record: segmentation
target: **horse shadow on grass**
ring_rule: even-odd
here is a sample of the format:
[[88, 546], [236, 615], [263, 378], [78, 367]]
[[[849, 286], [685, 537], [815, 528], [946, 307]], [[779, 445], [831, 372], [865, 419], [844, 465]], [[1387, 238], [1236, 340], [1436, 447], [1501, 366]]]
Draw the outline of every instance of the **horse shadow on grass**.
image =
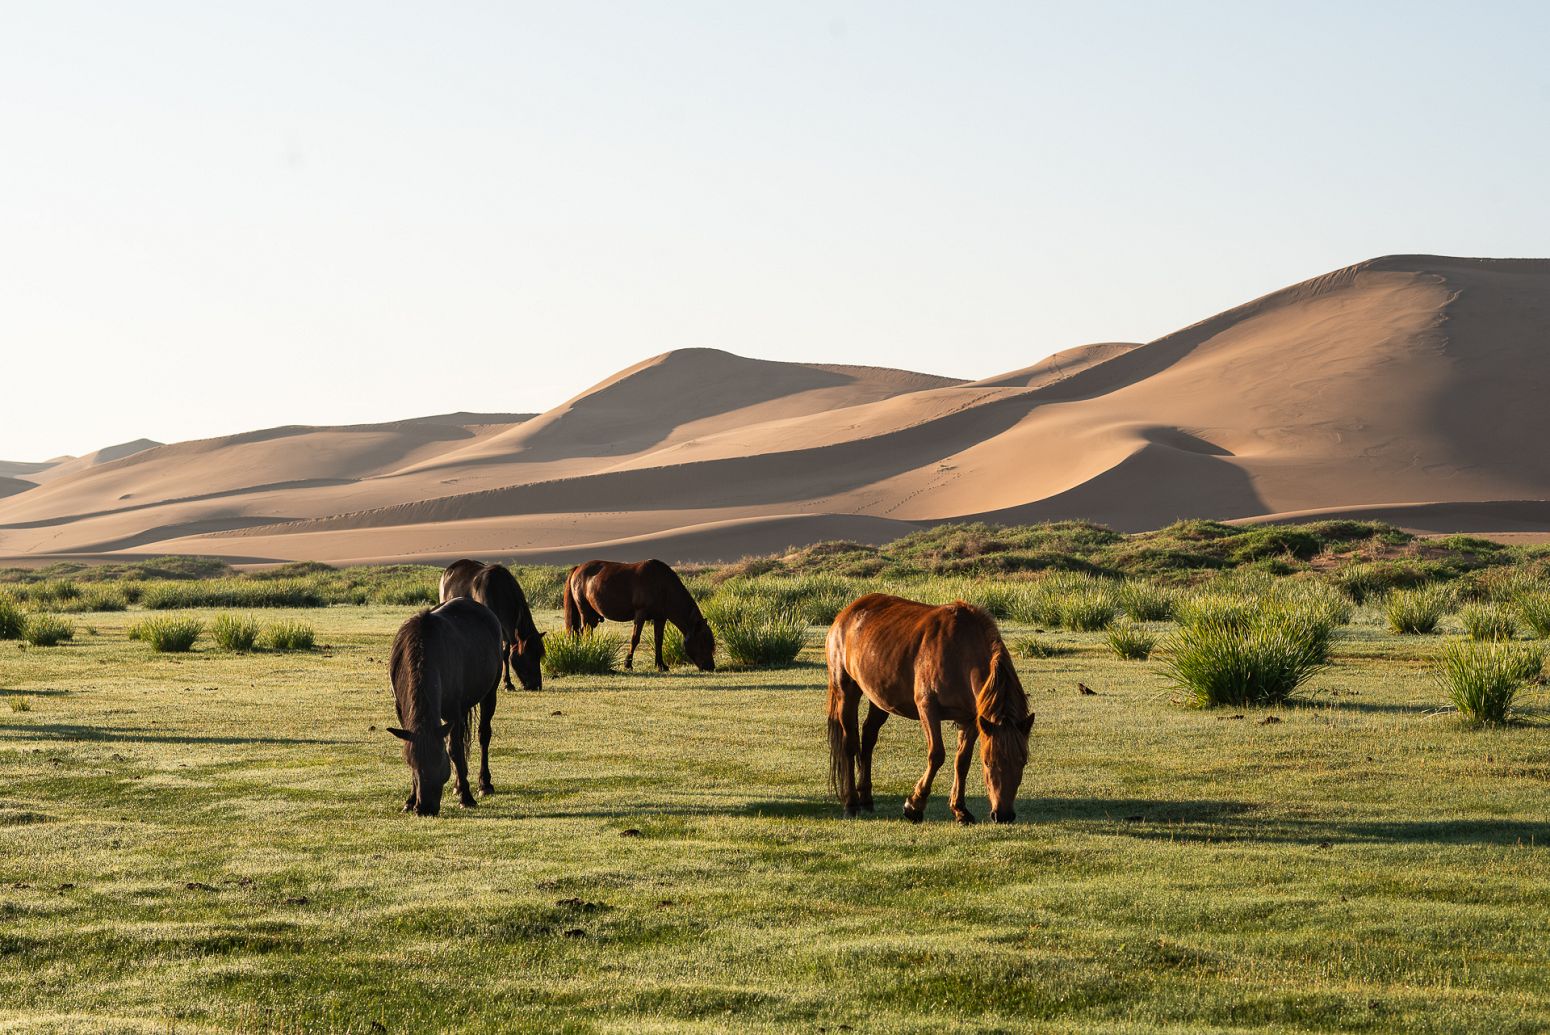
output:
[[289, 737], [194, 735], [156, 732], [151, 730], [52, 723], [25, 723], [0, 728], [0, 740], [46, 740], [59, 741], [196, 744], [217, 745], [338, 745], [351, 742], [336, 739]]

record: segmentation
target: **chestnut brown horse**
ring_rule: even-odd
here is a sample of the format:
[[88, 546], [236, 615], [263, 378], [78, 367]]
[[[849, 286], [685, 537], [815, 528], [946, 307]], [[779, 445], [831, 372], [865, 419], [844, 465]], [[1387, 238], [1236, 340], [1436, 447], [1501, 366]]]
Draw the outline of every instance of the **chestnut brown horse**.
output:
[[480, 705], [480, 793], [493, 793], [488, 763], [491, 722], [499, 694], [501, 667], [501, 625], [488, 607], [462, 596], [428, 611], [423, 611], [405, 620], [395, 637], [389, 667], [400, 727], [389, 727], [388, 732], [403, 741], [403, 756], [411, 771], [412, 787], [403, 809], [430, 817], [439, 813], [444, 784], [455, 767], [455, 789], [463, 806], [475, 805], [467, 780], [467, 748], [470, 716], [475, 703]]
[[661, 671], [668, 671], [662, 657], [663, 622], [670, 621], [683, 633], [685, 653], [701, 671], [714, 671], [714, 635], [693, 597], [672, 568], [658, 559], [632, 563], [593, 560], [577, 566], [569, 573], [564, 594], [564, 616], [566, 633], [589, 630], [604, 620], [634, 623], [626, 668], [631, 668], [644, 623], [649, 620], [654, 624], [656, 667]]
[[[981, 609], [961, 601], [938, 607], [884, 594], [867, 594], [850, 603], [836, 618], [828, 634], [826, 650], [829, 676], [828, 717], [832, 785], [850, 817], [874, 809], [870, 765], [879, 730], [890, 714], [921, 722], [928, 749], [928, 766], [902, 808], [911, 822], [922, 821], [933, 779], [946, 758], [941, 722], [953, 721], [959, 729], [950, 808], [960, 824], [976, 821], [965, 805], [965, 784], [975, 739], [983, 735], [982, 762], [993, 821], [1011, 823], [1015, 818], [1014, 802], [1028, 757], [1028, 739], [1034, 716], [995, 621]], [[864, 725], [858, 726], [858, 707], [863, 694], [870, 702]]]
[[502, 656], [506, 690], [513, 689], [511, 674], [514, 669], [525, 690], [538, 691], [542, 689], [543, 634], [537, 629], [524, 593], [516, 579], [507, 568], [499, 564], [486, 564], [470, 559], [457, 560], [445, 570], [440, 582], [440, 599], [442, 603], [459, 596], [466, 596], [488, 607], [500, 621], [502, 633]]

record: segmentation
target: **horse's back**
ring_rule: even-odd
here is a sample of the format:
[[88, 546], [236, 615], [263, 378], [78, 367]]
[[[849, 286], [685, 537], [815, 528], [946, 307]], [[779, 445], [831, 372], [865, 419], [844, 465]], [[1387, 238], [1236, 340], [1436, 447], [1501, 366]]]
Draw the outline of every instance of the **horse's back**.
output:
[[428, 645], [434, 653], [435, 662], [448, 690], [453, 688], [465, 707], [481, 698], [494, 686], [502, 671], [501, 651], [502, 633], [500, 621], [488, 607], [466, 596], [458, 596], [424, 614], [427, 628], [434, 630]]
[[983, 669], [989, 654], [991, 637], [986, 635], [988, 616], [972, 605], [960, 602], [944, 605], [933, 605], [877, 592], [858, 598], [840, 612], [831, 628], [828, 643], [828, 664], [856, 683], [872, 700], [896, 714], [916, 718], [914, 699], [918, 688], [957, 698], [965, 666]]
[[508, 638], [513, 634], [527, 608], [525, 596], [515, 577], [505, 566], [498, 564], [485, 565], [473, 576], [470, 596], [494, 612]]

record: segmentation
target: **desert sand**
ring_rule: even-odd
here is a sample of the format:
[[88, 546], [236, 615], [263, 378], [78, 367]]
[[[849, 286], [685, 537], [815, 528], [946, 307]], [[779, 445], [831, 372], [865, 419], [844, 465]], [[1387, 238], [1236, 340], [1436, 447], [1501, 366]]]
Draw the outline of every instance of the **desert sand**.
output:
[[973, 518], [1013, 523], [1078, 517], [1136, 531], [1191, 517], [1254, 521], [1359, 515], [1426, 532], [1470, 531], [1526, 538], [1550, 532], [1550, 406], [1550, 261], [1399, 256], [1371, 260], [1275, 292], [1148, 343], [1102, 343], [1066, 350], [1021, 370], [972, 382], [898, 370], [747, 359], [709, 348], [678, 350], [640, 362], [543, 414], [451, 414], [378, 425], [280, 428], [168, 446], [140, 439], [81, 458], [0, 465], [0, 556], [35, 564], [66, 556], [208, 554], [244, 562], [446, 560], [462, 554], [560, 562], [601, 555], [718, 561], [836, 537], [878, 543], [930, 523]]

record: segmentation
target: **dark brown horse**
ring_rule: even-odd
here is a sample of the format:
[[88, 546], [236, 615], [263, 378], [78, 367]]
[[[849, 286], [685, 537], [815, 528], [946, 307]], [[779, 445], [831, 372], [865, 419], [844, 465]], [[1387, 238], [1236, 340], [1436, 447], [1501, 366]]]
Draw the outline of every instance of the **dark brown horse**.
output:
[[[982, 759], [993, 821], [1010, 823], [1015, 819], [1014, 802], [1028, 757], [1028, 738], [1034, 717], [995, 621], [980, 608], [961, 602], [938, 607], [883, 594], [870, 594], [853, 601], [836, 618], [826, 638], [829, 677], [828, 716], [832, 784], [849, 816], [873, 811], [871, 761], [879, 730], [890, 713], [921, 722], [928, 747], [928, 766], [902, 809], [911, 822], [922, 821], [933, 779], [946, 758], [941, 726], [944, 719], [958, 724], [959, 732], [950, 807], [960, 824], [975, 822], [965, 803], [965, 783], [976, 736], [983, 735]], [[858, 728], [858, 707], [863, 694], [870, 702], [864, 725]]]
[[400, 726], [387, 731], [404, 742], [403, 753], [412, 775], [412, 787], [403, 809], [426, 817], [438, 814], [450, 764], [456, 771], [455, 789], [463, 806], [476, 804], [468, 788], [466, 759], [471, 709], [480, 704], [479, 738], [481, 750], [480, 793], [493, 794], [488, 762], [491, 722], [498, 698], [501, 673], [501, 627], [494, 614], [483, 605], [461, 597], [406, 619], [394, 639], [389, 670]]
[[636, 563], [627, 563], [593, 560], [577, 566], [569, 573], [564, 594], [564, 616], [566, 633], [591, 629], [604, 620], [634, 623], [626, 669], [631, 667], [644, 623], [649, 620], [654, 623], [656, 667], [661, 671], [668, 671], [662, 657], [663, 622], [670, 621], [683, 633], [685, 653], [701, 671], [714, 671], [714, 635], [695, 601], [676, 573], [666, 563], [654, 559]]
[[537, 630], [526, 598], [518, 582], [508, 569], [498, 564], [486, 564], [470, 559], [460, 559], [446, 569], [440, 581], [440, 599], [442, 603], [459, 596], [467, 596], [491, 609], [500, 622], [502, 633], [502, 655], [506, 689], [513, 689], [511, 673], [514, 669], [525, 690], [537, 691], [542, 689], [543, 634]]

